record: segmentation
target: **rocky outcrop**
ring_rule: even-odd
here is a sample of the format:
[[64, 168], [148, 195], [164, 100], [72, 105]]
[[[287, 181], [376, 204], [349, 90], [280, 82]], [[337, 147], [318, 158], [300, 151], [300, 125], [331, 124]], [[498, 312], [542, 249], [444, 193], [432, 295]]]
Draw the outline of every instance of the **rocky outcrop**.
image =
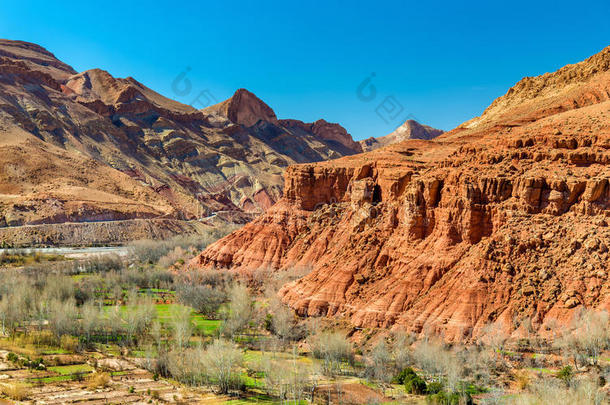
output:
[[445, 132], [442, 130], [433, 128], [429, 126], [421, 124], [414, 120], [409, 119], [394, 131], [388, 135], [377, 138], [373, 137], [360, 141], [359, 142], [364, 151], [371, 151], [386, 146], [411, 139], [431, 140]]
[[260, 121], [273, 122], [277, 121], [277, 117], [272, 109], [254, 94], [245, 89], [238, 89], [230, 99], [213, 106], [211, 106], [203, 110], [207, 114], [222, 117], [235, 124], [251, 127]]
[[[345, 315], [355, 326], [403, 328], [418, 334], [438, 332], [448, 340], [471, 340], [485, 336], [489, 324], [495, 323], [517, 337], [525, 333], [523, 324], [531, 324], [542, 336], [558, 332], [553, 325], [569, 322], [572, 316], [583, 307], [610, 310], [610, 182], [610, 101], [602, 97], [591, 103], [574, 103], [590, 94], [610, 94], [610, 79], [606, 68], [578, 84], [569, 83], [539, 97], [522, 96], [524, 101], [474, 120], [431, 141], [410, 140], [371, 152], [323, 163], [292, 166], [285, 173], [285, 197], [255, 221], [214, 244], [192, 261], [191, 266], [248, 269], [266, 266], [281, 269], [299, 265], [313, 268], [310, 274], [283, 287], [281, 297], [301, 315], [320, 316]], [[590, 59], [576, 66], [588, 72]], [[558, 82], [551, 77], [545, 78], [548, 83]]]
[[363, 152], [362, 148], [359, 142], [354, 141], [349, 133], [341, 125], [334, 123], [330, 123], [322, 119], [312, 123], [306, 123], [296, 120], [280, 120], [280, 122], [285, 128], [292, 129], [298, 129], [313, 134], [316, 138], [331, 144], [345, 155], [349, 155]]

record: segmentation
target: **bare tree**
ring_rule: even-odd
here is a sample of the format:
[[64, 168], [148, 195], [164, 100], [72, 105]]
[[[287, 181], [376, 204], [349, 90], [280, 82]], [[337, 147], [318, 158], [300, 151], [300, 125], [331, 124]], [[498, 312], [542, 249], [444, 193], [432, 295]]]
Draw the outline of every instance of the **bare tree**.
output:
[[344, 363], [353, 364], [354, 357], [353, 348], [350, 342], [344, 336], [337, 332], [332, 333], [322, 332], [312, 337], [312, 352], [315, 357], [323, 360], [323, 364], [322, 369], [325, 374], [333, 376], [342, 373]]
[[236, 334], [243, 333], [248, 328], [254, 314], [253, 301], [251, 296], [246, 287], [237, 283], [231, 290], [229, 295], [230, 301], [230, 309], [226, 315], [226, 319], [223, 325], [223, 333], [225, 336], [233, 338]]
[[281, 302], [276, 295], [269, 298], [269, 304], [266, 309], [267, 319], [270, 320], [269, 330], [281, 339], [283, 345], [285, 346], [287, 342], [304, 338], [306, 334], [305, 328], [298, 324], [298, 320], [293, 310]]
[[382, 339], [374, 346], [367, 358], [367, 365], [365, 371], [367, 378], [387, 384], [391, 381], [395, 373], [392, 364], [393, 362], [391, 354], [384, 340]]
[[177, 306], [172, 308], [171, 313], [171, 326], [172, 328], [175, 346], [180, 349], [186, 347], [193, 332], [193, 326], [191, 320], [191, 314], [192, 310], [187, 307]]
[[410, 365], [411, 361], [411, 353], [410, 346], [415, 342], [415, 338], [412, 334], [408, 334], [402, 331], [398, 331], [394, 333], [394, 338], [392, 342], [391, 349], [397, 371], [401, 371]]
[[602, 352], [610, 346], [610, 326], [608, 313], [604, 311], [584, 310], [574, 318], [571, 328], [560, 338], [560, 345], [564, 354], [567, 358], [571, 359], [576, 369], [580, 366], [591, 364], [596, 365]]
[[236, 388], [239, 384], [239, 368], [243, 362], [243, 354], [241, 350], [236, 347], [233, 343], [218, 339], [213, 342], [205, 351], [203, 364], [207, 367], [206, 372], [213, 382], [218, 386], [220, 393], [228, 393], [231, 389]]
[[193, 309], [209, 318], [213, 318], [217, 317], [220, 306], [226, 299], [226, 294], [222, 291], [214, 288], [208, 285], [198, 285], [190, 283], [185, 283], [176, 286], [176, 295], [179, 301], [188, 306], [192, 307]]

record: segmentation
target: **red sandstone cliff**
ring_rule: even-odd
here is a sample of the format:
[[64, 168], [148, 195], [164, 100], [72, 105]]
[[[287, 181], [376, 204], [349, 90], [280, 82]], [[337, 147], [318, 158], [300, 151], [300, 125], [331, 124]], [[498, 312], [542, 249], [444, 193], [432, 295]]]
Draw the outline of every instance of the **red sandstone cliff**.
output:
[[431, 141], [408, 141], [368, 153], [323, 163], [290, 166], [285, 174], [285, 197], [258, 219], [209, 247], [190, 264], [242, 269], [270, 266], [277, 268], [306, 265], [314, 268], [309, 275], [283, 287], [282, 298], [302, 315], [345, 315], [358, 327], [400, 327], [415, 332], [436, 331], [453, 341], [480, 337], [489, 323], [496, 323], [519, 336], [527, 318], [541, 334], [553, 333], [550, 326], [556, 321], [565, 322], [582, 307], [610, 309], [610, 226], [610, 47], [585, 61], [539, 77], [524, 79], [492, 104], [483, 115]]

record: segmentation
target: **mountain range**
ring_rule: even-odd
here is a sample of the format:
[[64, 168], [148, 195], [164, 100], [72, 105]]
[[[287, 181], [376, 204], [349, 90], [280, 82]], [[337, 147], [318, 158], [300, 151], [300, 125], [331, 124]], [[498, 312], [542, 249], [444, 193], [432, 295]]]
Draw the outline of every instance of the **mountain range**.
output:
[[40, 46], [22, 41], [0, 40], [0, 240], [20, 244], [69, 244], [79, 241], [70, 234], [76, 232], [86, 239], [79, 243], [99, 243], [118, 242], [141, 237], [164, 237], [177, 232], [193, 232], [201, 223], [213, 225], [217, 222], [245, 223], [274, 204], [282, 195], [284, 170], [290, 165], [323, 161], [360, 153], [364, 150], [342, 126], [321, 120], [311, 123], [290, 119], [278, 119], [272, 109], [248, 90], [240, 89], [228, 100], [201, 110], [164, 97], [133, 78], [116, 78], [104, 70], [94, 69], [79, 73]]

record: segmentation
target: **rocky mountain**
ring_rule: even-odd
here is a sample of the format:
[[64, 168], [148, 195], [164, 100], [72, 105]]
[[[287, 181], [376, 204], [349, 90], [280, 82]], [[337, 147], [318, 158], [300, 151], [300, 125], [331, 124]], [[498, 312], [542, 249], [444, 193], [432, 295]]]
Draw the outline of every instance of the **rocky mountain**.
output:
[[430, 141], [410, 140], [371, 152], [327, 162], [290, 166], [285, 175], [285, 197], [259, 218], [209, 247], [191, 262], [190, 266], [212, 266], [246, 271], [263, 266], [283, 269], [293, 266], [309, 266], [310, 274], [285, 286], [280, 293], [284, 301], [302, 315], [323, 316], [343, 315], [358, 327], [400, 328], [422, 335], [431, 332], [441, 333], [448, 341], [472, 340], [503, 332], [520, 338], [534, 331], [545, 337], [554, 334], [584, 307], [610, 310], [610, 75], [610, 47], [587, 60], [538, 77], [523, 79], [496, 101], [480, 116]]
[[360, 141], [359, 141], [364, 151], [371, 151], [379, 148], [411, 139], [415, 139], [430, 140], [444, 133], [443, 130], [433, 128], [429, 126], [421, 124], [414, 120], [408, 120], [390, 134], [377, 138], [373, 137]]
[[[326, 160], [361, 152], [361, 148], [340, 125], [319, 121], [309, 124], [294, 120], [278, 120], [271, 108], [247, 90], [239, 89], [230, 99], [201, 111], [162, 96], [132, 78], [116, 78], [103, 70], [95, 69], [79, 73], [39, 45], [18, 41], [0, 40], [0, 239], [8, 239], [2, 227], [64, 223], [162, 219], [176, 221], [208, 218], [243, 223], [272, 205], [282, 194], [282, 175], [287, 165]], [[45, 226], [36, 242], [52, 243]]]

